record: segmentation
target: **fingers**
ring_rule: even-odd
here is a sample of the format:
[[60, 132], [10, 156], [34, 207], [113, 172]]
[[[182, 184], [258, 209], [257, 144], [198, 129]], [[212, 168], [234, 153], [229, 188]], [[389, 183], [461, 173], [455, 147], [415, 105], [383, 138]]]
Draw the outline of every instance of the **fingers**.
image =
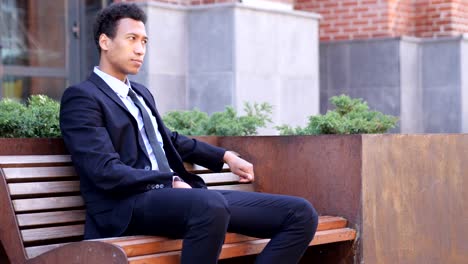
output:
[[252, 176], [254, 175], [253, 166], [252, 164], [244, 160], [240, 160], [243, 161], [239, 163], [237, 167], [237, 169], [243, 173], [244, 174], [250, 174]]
[[232, 172], [240, 177], [239, 182], [245, 183], [246, 182], [250, 182], [254, 180], [254, 176], [253, 165], [247, 161], [235, 155], [230, 155], [226, 154], [225, 156], [225, 160], [228, 164]]
[[235, 173], [240, 177], [239, 182], [245, 183], [243, 182], [251, 182], [255, 179], [254, 178], [253, 174], [248, 173], [241, 170], [239, 170], [238, 173]]
[[173, 184], [173, 188], [193, 188], [190, 185], [184, 182], [180, 181], [174, 181]]
[[248, 178], [240, 178], [239, 181], [241, 183], [246, 183], [253, 182], [254, 181], [252, 177]]

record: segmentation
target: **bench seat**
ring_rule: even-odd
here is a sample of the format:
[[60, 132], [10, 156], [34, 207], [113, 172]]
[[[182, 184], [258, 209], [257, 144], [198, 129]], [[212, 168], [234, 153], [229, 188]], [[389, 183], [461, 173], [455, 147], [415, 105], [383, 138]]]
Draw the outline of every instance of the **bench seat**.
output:
[[[96, 248], [113, 255], [121, 255], [131, 264], [150, 263], [179, 263], [182, 244], [182, 240], [153, 236], [131, 236], [82, 241], [84, 229], [85, 211], [84, 204], [79, 192], [79, 179], [71, 163], [70, 156], [66, 155], [35, 155], [33, 156], [0, 156], [0, 225], [5, 228], [0, 228], [0, 239], [12, 263], [38, 263], [45, 260], [60, 263], [59, 259], [64, 256], [80, 254], [88, 255], [91, 249]], [[317, 233], [310, 245], [315, 245], [354, 240], [356, 236], [356, 230], [347, 227], [346, 219], [334, 216], [320, 216]], [[220, 255], [221, 259], [257, 254], [265, 247], [269, 239], [256, 238], [228, 232]], [[248, 191], [254, 191], [254, 185], [250, 183], [246, 184], [239, 184], [238, 177], [230, 172], [226, 166], [221, 173], [213, 173], [202, 167], [189, 164], [185, 164], [187, 169], [201, 176], [208, 184], [210, 189], [230, 189]], [[110, 258], [102, 257], [113, 263]]]

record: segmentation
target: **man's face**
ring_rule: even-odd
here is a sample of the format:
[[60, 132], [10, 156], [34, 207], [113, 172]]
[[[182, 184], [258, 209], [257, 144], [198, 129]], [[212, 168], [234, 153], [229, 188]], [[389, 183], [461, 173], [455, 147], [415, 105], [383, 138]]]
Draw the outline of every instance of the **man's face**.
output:
[[136, 74], [142, 65], [144, 57], [146, 51], [147, 37], [145, 26], [141, 21], [134, 20], [130, 18], [119, 19], [114, 39], [111, 39], [103, 33], [100, 38], [101, 56], [105, 57], [105, 65], [99, 65], [106, 68], [104, 70], [115, 77], [122, 80], [129, 74]]

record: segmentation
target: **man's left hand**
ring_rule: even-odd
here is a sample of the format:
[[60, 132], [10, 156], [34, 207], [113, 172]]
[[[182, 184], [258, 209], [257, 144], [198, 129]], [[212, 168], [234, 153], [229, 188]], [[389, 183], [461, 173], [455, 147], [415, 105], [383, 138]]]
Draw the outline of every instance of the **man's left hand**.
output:
[[239, 182], [244, 183], [250, 182], [254, 181], [254, 176], [253, 165], [249, 162], [237, 156], [237, 155], [230, 151], [226, 151], [224, 155], [224, 160], [228, 165], [233, 173], [239, 176], [240, 178]]

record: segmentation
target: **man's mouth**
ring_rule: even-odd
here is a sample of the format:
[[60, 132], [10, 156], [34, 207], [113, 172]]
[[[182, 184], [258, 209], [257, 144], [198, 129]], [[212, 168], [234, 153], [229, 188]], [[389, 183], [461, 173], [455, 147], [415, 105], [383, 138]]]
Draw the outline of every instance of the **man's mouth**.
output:
[[144, 60], [136, 59], [132, 59], [133, 62], [139, 65], [142, 65], [143, 61]]

